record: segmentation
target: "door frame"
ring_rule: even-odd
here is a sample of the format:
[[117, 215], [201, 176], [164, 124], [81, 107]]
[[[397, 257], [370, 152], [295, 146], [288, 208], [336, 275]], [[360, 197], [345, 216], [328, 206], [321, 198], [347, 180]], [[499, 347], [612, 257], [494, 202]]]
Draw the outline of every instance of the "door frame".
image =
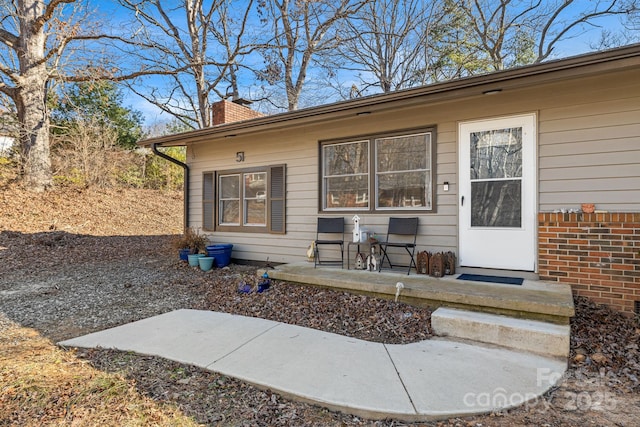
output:
[[[538, 271], [538, 230], [537, 223], [539, 171], [538, 166], [538, 112], [525, 113], [476, 119], [458, 122], [457, 144], [458, 154], [458, 171], [459, 193], [457, 197], [458, 229], [458, 249], [461, 267], [496, 269], [536, 272]], [[469, 163], [462, 161], [463, 151], [463, 136], [474, 131], [476, 126], [480, 130], [487, 130], [496, 129], [502, 127], [496, 122], [505, 121], [522, 121], [526, 126], [531, 125], [532, 140], [530, 149], [523, 148], [523, 162], [527, 159], [529, 163], [526, 171], [523, 163], [523, 183], [531, 193], [529, 197], [523, 197], [522, 204], [522, 226], [529, 234], [524, 233], [528, 243], [526, 245], [531, 251], [529, 255], [533, 258], [527, 268], [508, 268], [489, 265], [467, 265], [461, 250], [463, 246], [464, 232], [463, 227], [468, 227], [471, 232], [470, 226], [462, 223], [463, 219], [461, 197], [467, 192], [469, 203], [471, 203], [470, 180], [464, 181], [463, 174], [469, 172], [461, 170], [463, 163]], [[525, 182], [525, 173], [532, 175], [527, 177]], [[530, 158], [526, 157], [528, 152]]]

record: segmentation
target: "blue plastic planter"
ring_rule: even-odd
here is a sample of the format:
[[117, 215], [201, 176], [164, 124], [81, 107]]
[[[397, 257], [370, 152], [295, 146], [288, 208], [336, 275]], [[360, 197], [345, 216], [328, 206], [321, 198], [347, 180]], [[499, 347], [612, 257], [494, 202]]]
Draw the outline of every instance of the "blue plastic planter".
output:
[[201, 270], [206, 271], [210, 271], [213, 266], [213, 265], [215, 258], [210, 256], [204, 257], [205, 256], [198, 258], [199, 265]]
[[189, 254], [188, 257], [188, 262], [190, 266], [195, 267], [199, 266], [199, 262], [198, 260], [199, 258], [205, 256], [202, 254]]
[[188, 256], [191, 252], [192, 251], [188, 248], [184, 249], [180, 249], [179, 252], [179, 259], [183, 261], [188, 261]]
[[224, 267], [230, 264], [233, 244], [215, 244], [206, 247], [208, 256], [215, 257], [215, 262], [217, 267], [220, 268]]

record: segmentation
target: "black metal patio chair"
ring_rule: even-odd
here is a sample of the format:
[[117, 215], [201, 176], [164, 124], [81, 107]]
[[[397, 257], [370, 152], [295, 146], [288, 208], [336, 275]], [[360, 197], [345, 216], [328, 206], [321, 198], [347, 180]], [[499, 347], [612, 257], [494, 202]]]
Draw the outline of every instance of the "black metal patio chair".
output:
[[[393, 266], [387, 252], [388, 248], [404, 248], [410, 257], [407, 274], [409, 275], [412, 267], [416, 268], [415, 257], [414, 259], [418, 227], [418, 217], [403, 218], [397, 217], [390, 217], [389, 221], [386, 241], [380, 242], [381, 253], [380, 272], [384, 266], [386, 260], [391, 270]], [[404, 265], [395, 265], [400, 266], [404, 267]]]
[[[344, 249], [344, 235], [345, 229], [343, 217], [332, 218], [320, 217], [317, 220], [317, 230], [315, 244], [314, 268], [318, 265], [324, 265], [328, 264], [333, 265], [340, 265], [343, 269]], [[325, 246], [327, 245], [334, 245], [339, 246], [341, 255], [339, 260], [326, 260], [322, 261], [320, 258], [320, 246]], [[334, 235], [331, 240], [328, 235]], [[338, 235], [340, 235], [340, 239], [336, 239]]]

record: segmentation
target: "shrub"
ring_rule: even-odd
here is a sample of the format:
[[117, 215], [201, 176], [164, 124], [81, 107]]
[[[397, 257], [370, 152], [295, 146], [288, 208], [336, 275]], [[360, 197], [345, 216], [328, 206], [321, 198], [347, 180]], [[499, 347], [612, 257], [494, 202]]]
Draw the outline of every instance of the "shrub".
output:
[[184, 234], [175, 238], [172, 242], [172, 247], [177, 250], [184, 249], [190, 249], [192, 253], [206, 253], [206, 247], [208, 244], [208, 240], [206, 236], [200, 234], [195, 230], [191, 227], [186, 229]]

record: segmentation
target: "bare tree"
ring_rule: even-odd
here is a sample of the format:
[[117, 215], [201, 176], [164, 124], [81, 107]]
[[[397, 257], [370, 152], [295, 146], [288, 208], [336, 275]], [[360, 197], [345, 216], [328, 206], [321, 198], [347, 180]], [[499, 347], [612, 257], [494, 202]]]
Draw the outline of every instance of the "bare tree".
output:
[[272, 25], [273, 37], [271, 44], [272, 48], [264, 51], [266, 67], [261, 76], [271, 83], [283, 82], [287, 97], [287, 107], [289, 111], [297, 109], [310, 66], [321, 55], [335, 49], [344, 39], [335, 31], [339, 22], [350, 18], [370, 0], [317, 0], [313, 1], [295, 0], [263, 0], [260, 9], [263, 16], [263, 23]]
[[523, 64], [543, 61], [551, 56], [558, 43], [598, 25], [598, 19], [615, 16], [625, 17], [638, 10], [638, 0], [597, 0], [591, 1], [559, 0], [552, 1], [532, 0], [459, 0], [458, 5], [467, 15], [472, 23], [479, 48], [488, 56], [493, 70], [499, 70]]
[[617, 31], [607, 28], [603, 28], [600, 34], [600, 38], [590, 43], [590, 49], [596, 51], [604, 50], [626, 45], [640, 42], [640, 8], [636, 8], [635, 10], [630, 10], [629, 12], [624, 18], [622, 22], [622, 30]]
[[118, 62], [106, 60], [111, 55], [102, 42], [128, 44], [130, 39], [99, 32], [99, 26], [90, 20], [90, 13], [83, 0], [0, 0], [0, 92], [11, 101], [10, 107], [17, 116], [21, 177], [28, 188], [38, 191], [43, 191], [52, 185], [49, 132], [50, 121], [46, 103], [49, 90], [55, 81], [85, 81], [103, 79], [124, 79], [155, 71], [151, 69], [125, 72]]
[[441, 2], [427, 2], [423, 0], [373, 0], [368, 3], [351, 19], [342, 21], [342, 33], [345, 39], [338, 47], [345, 69], [357, 73], [360, 80], [360, 87], [353, 87], [354, 97], [376, 86], [384, 92], [388, 92], [412, 86], [428, 83], [426, 70], [430, 61], [431, 47], [435, 44], [432, 39], [436, 34], [436, 28], [444, 15]]
[[169, 80], [165, 88], [158, 88], [158, 81], [149, 82], [152, 87], [142, 85], [137, 81], [128, 85], [132, 90], [149, 102], [193, 129], [211, 126], [210, 106], [213, 98], [238, 97], [239, 93], [238, 73], [242, 66], [242, 58], [257, 48], [256, 44], [244, 41], [248, 36], [248, 23], [255, 0], [247, 0], [240, 9], [233, 0], [182, 0], [170, 6], [159, 0], [119, 0], [122, 5], [133, 12], [136, 20], [135, 34], [141, 39], [140, 49], [132, 53], [140, 62], [153, 68], [164, 69]]
[[0, 69], [0, 91], [13, 101], [19, 124], [19, 135], [20, 153], [22, 158], [21, 171], [28, 186], [40, 191], [52, 185], [49, 139], [49, 120], [46, 105], [47, 87], [51, 74], [48, 64], [52, 58], [57, 57], [68, 42], [68, 37], [62, 34], [54, 39], [47, 37], [55, 23], [64, 4], [74, 2], [70, 0], [53, 0], [48, 3], [38, 0], [19, 0], [12, 2], [4, 1], [0, 2], [0, 13], [3, 17], [0, 29], [1, 54]]

